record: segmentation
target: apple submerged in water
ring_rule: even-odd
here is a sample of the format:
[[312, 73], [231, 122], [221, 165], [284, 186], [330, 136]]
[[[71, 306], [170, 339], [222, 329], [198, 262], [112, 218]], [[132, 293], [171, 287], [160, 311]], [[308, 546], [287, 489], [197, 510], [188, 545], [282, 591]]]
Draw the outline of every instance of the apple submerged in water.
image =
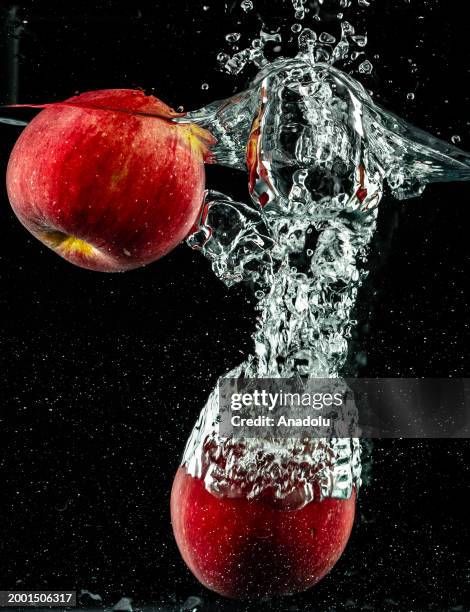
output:
[[252, 599], [276, 594], [285, 595], [303, 591], [313, 586], [330, 571], [341, 555], [349, 539], [355, 515], [355, 492], [346, 500], [327, 498], [321, 501], [314, 501], [299, 509], [283, 510], [265, 500], [217, 497], [207, 491], [202, 480], [191, 476], [180, 466], [174, 481], [171, 497], [171, 516], [176, 541], [183, 558], [191, 571], [206, 587], [226, 597], [238, 599]]
[[209, 133], [193, 124], [173, 122], [178, 115], [161, 101], [138, 90], [100, 90], [79, 95], [61, 103], [49, 105], [32, 120], [22, 133], [12, 151], [7, 170], [7, 189], [12, 208], [24, 226], [38, 239], [67, 260], [79, 266], [99, 271], [123, 271], [147, 264], [165, 255], [185, 238], [195, 221], [202, 203], [205, 180], [204, 161], [210, 139]]

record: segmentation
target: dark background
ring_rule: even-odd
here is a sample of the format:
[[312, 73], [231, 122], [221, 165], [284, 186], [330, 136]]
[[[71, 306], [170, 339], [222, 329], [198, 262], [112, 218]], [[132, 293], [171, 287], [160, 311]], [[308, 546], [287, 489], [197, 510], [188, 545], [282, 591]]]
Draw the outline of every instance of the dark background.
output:
[[[90, 589], [112, 605], [122, 596], [179, 607], [190, 594], [202, 597], [204, 610], [246, 609], [217, 597], [200, 586], [183, 564], [171, 534], [168, 493], [187, 438], [204, 401], [219, 375], [241, 361], [251, 350], [250, 336], [255, 326], [254, 302], [247, 287], [225, 288], [202, 257], [184, 246], [150, 267], [120, 275], [102, 275], [72, 267], [30, 237], [13, 216], [1, 186], [0, 299], [0, 430], [0, 589]], [[285, 29], [294, 21], [289, 2], [255, 1], [256, 10], [246, 15], [235, 1], [203, 0], [68, 3], [42, 1], [1, 3], [0, 102], [42, 102], [65, 98], [79, 91], [115, 87], [142, 87], [175, 107], [195, 108], [244, 88], [254, 70], [232, 77], [219, 71], [216, 55], [231, 48], [223, 36], [232, 31], [243, 32], [242, 47], [258, 33], [261, 19]], [[253, 605], [252, 610], [470, 610], [470, 535], [468, 497], [470, 446], [467, 441], [394, 441], [374, 442], [368, 485], [361, 491], [355, 528], [347, 550], [331, 574], [311, 592], [290, 599]], [[385, 196], [370, 261], [371, 275], [360, 296], [354, 352], [360, 355], [361, 376], [418, 377], [467, 376], [469, 314], [466, 295], [470, 248], [468, 236], [470, 184], [430, 186], [421, 198], [400, 203]], [[357, 9], [355, 0], [350, 20], [369, 31], [368, 57], [375, 65], [373, 76], [360, 78], [383, 105], [446, 140], [459, 134], [462, 148], [470, 150], [470, 127], [468, 21], [446, 1], [376, 0], [368, 10]], [[233, 171], [209, 167], [207, 185], [246, 199], [246, 176]], [[0, 124], [2, 169], [20, 129]], [[32, 112], [4, 112], [2, 116], [31, 117]], [[290, 54], [295, 44], [286, 42], [281, 53]], [[17, 82], [13, 58], [19, 52]]]

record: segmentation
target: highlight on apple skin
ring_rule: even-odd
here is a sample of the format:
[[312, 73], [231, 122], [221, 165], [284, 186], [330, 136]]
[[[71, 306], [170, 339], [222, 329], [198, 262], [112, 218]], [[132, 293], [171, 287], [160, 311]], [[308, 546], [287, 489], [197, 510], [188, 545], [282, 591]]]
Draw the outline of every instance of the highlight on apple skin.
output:
[[314, 585], [330, 571], [341, 555], [348, 541], [354, 520], [356, 492], [347, 500], [327, 498], [317, 502], [313, 501], [298, 509], [281, 509], [267, 499], [226, 498], [218, 497], [207, 491], [202, 480], [189, 475], [183, 466], [177, 472], [171, 493], [171, 516], [175, 538], [184, 561], [199, 581], [208, 588], [226, 597], [236, 599], [253, 599], [273, 595], [286, 595], [306, 590]]
[[7, 170], [7, 191], [12, 208], [23, 225], [38, 239], [68, 261], [85, 268], [109, 272], [124, 271], [150, 263], [167, 254], [185, 238], [195, 221], [202, 205], [205, 182], [204, 160], [211, 140], [209, 133], [193, 124], [173, 122], [179, 115], [158, 99], [139, 90], [112, 89], [88, 92], [59, 103], [49, 105], [34, 118], [21, 134], [12, 151]]

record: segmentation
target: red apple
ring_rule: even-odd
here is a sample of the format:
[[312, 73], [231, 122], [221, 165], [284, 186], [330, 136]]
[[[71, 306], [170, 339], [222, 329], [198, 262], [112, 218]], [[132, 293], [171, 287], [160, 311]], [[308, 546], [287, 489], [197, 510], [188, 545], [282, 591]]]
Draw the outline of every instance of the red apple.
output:
[[328, 498], [318, 502], [311, 502], [299, 509], [284, 510], [266, 500], [248, 500], [244, 498], [219, 498], [207, 491], [202, 480], [190, 476], [184, 468], [179, 468], [174, 481], [171, 498], [171, 512], [173, 528], [177, 544], [184, 560], [197, 579], [208, 588], [224, 596], [237, 599], [254, 598], [277, 594], [290, 594], [308, 589], [328, 573], [342, 554], [350, 535], [355, 513], [355, 493], [347, 500]]
[[205, 179], [204, 160], [210, 140], [209, 133], [195, 125], [175, 122], [177, 114], [161, 101], [138, 90], [102, 90], [82, 94], [60, 103], [48, 105], [23, 131], [12, 152], [7, 171], [7, 190], [12, 207], [22, 224], [37, 238], [67, 260], [82, 267], [102, 271], [123, 271], [150, 263], [171, 251], [187, 234], [194, 223], [202, 204]]

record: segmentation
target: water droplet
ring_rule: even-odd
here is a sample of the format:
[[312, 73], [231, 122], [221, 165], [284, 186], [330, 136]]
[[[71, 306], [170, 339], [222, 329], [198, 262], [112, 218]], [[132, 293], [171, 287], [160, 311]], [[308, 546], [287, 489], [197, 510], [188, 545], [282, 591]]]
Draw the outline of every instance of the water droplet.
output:
[[369, 74], [373, 71], [373, 66], [369, 60], [366, 60], [360, 64], [359, 68], [359, 72], [362, 74]]
[[201, 89], [203, 90], [207, 90], [209, 89], [209, 85], [208, 83], [204, 83], [201, 85]]
[[461, 141], [461, 137], [458, 135], [453, 135], [451, 139], [452, 143], [455, 144], [459, 144]]
[[228, 42], [236, 42], [241, 39], [241, 34], [237, 32], [233, 32], [226, 35], [225, 38]]
[[252, 1], [250, 0], [242, 0], [240, 7], [246, 12], [248, 12], [252, 10], [254, 6]]
[[415, 94], [413, 93], [408, 93], [407, 95], [407, 99], [410, 100], [414, 100], [415, 98]]

